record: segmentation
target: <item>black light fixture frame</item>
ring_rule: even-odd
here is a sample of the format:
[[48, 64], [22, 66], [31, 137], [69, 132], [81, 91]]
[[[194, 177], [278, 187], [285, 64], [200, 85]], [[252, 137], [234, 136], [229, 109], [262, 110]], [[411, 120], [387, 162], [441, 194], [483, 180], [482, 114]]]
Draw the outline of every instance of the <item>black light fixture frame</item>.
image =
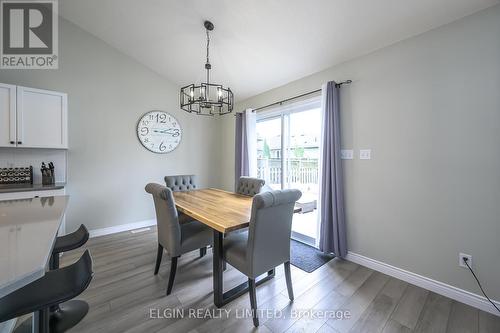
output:
[[[225, 89], [222, 85], [209, 83], [201, 83], [198, 85], [192, 84], [182, 87], [180, 91], [180, 105], [183, 110], [191, 113], [195, 113], [199, 115], [203, 115], [212, 116], [217, 114], [222, 115], [230, 113], [233, 111], [234, 101], [234, 96], [230, 88]], [[210, 90], [221, 91], [221, 97], [217, 96], [217, 100], [212, 100], [208, 99], [207, 94]], [[192, 97], [191, 93], [195, 91], [205, 92], [199, 94], [198, 98]]]
[[[210, 83], [210, 75], [211, 65], [209, 59], [209, 43], [210, 41], [209, 32], [214, 29], [214, 25], [209, 21], [205, 21], [204, 26], [206, 30], [207, 38], [207, 50], [205, 68], [207, 72], [207, 80], [198, 85], [192, 84], [185, 86], [180, 89], [180, 108], [190, 113], [194, 113], [201, 115], [212, 116], [216, 114], [221, 115], [227, 114], [233, 112], [234, 100], [234, 95], [230, 88], [224, 88], [222, 85]], [[215, 94], [216, 98], [212, 100], [210, 96]]]

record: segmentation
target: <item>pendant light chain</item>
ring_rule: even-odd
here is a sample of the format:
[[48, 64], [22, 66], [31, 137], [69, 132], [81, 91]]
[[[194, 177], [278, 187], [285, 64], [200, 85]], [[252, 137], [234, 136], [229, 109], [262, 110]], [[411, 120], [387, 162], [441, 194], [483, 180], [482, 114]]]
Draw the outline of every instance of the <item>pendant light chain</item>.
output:
[[210, 30], [206, 29], [207, 40], [206, 55], [206, 63], [205, 67], [207, 70], [207, 84], [209, 84], [209, 78], [210, 80], [209, 72], [211, 68], [211, 65], [209, 59], [209, 50], [210, 40], [209, 31]]

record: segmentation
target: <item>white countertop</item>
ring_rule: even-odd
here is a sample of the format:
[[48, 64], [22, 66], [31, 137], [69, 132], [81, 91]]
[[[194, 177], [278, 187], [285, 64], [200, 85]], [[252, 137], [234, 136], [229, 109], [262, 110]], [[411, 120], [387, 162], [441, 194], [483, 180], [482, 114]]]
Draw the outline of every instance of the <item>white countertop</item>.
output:
[[17, 289], [43, 276], [50, 256], [57, 233], [66, 209], [69, 197], [65, 196], [0, 201], [0, 298]]

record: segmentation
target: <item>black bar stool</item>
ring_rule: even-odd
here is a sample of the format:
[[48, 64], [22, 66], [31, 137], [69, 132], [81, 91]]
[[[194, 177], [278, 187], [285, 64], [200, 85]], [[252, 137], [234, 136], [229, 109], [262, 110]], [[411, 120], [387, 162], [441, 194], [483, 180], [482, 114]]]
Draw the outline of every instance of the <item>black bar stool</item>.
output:
[[[84, 301], [80, 300], [72, 300], [61, 304], [55, 305], [50, 308], [50, 328], [51, 332], [64, 332], [76, 325], [85, 317], [88, 312], [89, 308], [88, 304]], [[49, 263], [49, 268], [52, 270], [59, 269], [59, 263], [60, 253], [65, 252], [79, 248], [87, 242], [89, 238], [89, 233], [86, 227], [82, 224], [79, 229], [72, 233], [64, 236], [57, 237], [52, 253], [51, 259]]]
[[93, 275], [92, 268], [92, 260], [89, 252], [87, 249], [80, 259], [75, 263], [71, 265], [57, 270], [49, 271], [41, 278], [7, 295], [0, 299], [0, 322], [2, 322], [24, 315], [37, 311], [38, 319], [38, 331], [42, 333], [49, 332], [49, 309], [50, 307], [67, 301], [81, 294], [89, 285]]
[[49, 265], [50, 270], [59, 268], [59, 257], [60, 253], [65, 252], [76, 249], [84, 245], [88, 241], [89, 237], [89, 233], [86, 227], [82, 224], [79, 229], [72, 233], [67, 235], [57, 237], [52, 253], [51, 259]]

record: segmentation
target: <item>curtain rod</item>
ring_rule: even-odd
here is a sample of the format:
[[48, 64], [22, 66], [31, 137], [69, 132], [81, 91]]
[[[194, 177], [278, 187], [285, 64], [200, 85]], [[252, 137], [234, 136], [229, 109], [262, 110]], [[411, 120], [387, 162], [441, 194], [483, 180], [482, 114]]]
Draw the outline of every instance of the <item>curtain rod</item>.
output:
[[[316, 93], [321, 91], [321, 88], [316, 90], [305, 93], [289, 98], [279, 101], [257, 108], [256, 108], [251, 111], [255, 112], [259, 110], [263, 109], [276, 105], [280, 105], [283, 103], [299, 98], [312, 94]], [[336, 86], [339, 87], [345, 84], [351, 84], [353, 80], [348, 80], [337, 83]]]

